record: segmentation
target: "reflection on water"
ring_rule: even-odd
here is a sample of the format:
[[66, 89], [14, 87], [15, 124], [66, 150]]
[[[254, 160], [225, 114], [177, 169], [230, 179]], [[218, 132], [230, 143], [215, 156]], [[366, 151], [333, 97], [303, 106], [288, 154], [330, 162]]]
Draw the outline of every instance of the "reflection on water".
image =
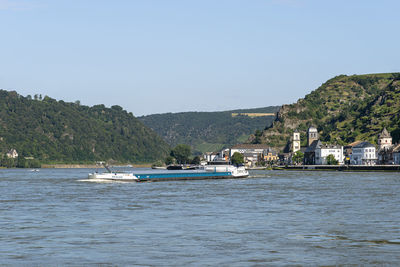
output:
[[88, 169], [66, 169], [58, 170], [42, 169], [39, 173], [26, 170], [0, 170], [0, 264], [11, 265], [121, 265], [214, 265], [237, 266], [268, 265], [394, 265], [400, 262], [400, 200], [398, 196], [400, 189], [400, 173], [289, 172], [277, 171], [253, 171], [250, 178], [243, 179], [184, 181], [150, 183], [95, 181], [87, 179]]

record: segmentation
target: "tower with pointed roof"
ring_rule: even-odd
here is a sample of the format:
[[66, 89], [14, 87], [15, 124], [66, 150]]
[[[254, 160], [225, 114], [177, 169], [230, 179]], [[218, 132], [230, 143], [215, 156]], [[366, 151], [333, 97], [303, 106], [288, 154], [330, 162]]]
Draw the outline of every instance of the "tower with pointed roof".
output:
[[313, 126], [309, 127], [309, 128], [307, 132], [307, 145], [309, 146], [311, 145], [313, 141], [319, 140], [319, 137], [317, 128]]
[[297, 129], [296, 129], [293, 134], [292, 148], [292, 152], [294, 153], [300, 150], [300, 134]]
[[392, 147], [392, 138], [390, 134], [385, 127], [382, 132], [379, 134], [378, 139], [379, 150], [388, 149]]

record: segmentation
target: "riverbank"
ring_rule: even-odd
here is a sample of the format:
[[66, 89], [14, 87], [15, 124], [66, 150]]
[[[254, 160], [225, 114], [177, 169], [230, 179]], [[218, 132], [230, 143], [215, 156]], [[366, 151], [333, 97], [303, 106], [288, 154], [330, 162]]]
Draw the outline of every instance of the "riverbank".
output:
[[380, 171], [400, 171], [400, 165], [376, 165], [372, 166], [362, 165], [304, 165], [298, 166], [300, 165], [291, 165], [287, 166], [284, 166], [274, 167], [273, 170], [293, 170], [316, 171], [358, 171], [362, 172], [367, 171], [375, 171], [373, 172]]

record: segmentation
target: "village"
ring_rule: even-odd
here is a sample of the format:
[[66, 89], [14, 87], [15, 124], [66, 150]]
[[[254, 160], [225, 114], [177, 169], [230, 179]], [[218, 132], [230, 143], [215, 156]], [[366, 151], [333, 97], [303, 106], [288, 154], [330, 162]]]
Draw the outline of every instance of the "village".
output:
[[262, 168], [268, 165], [293, 165], [297, 166], [306, 165], [344, 165], [365, 166], [388, 165], [400, 165], [400, 144], [393, 144], [390, 134], [385, 127], [378, 136], [378, 144], [377, 146], [367, 141], [356, 141], [344, 146], [333, 144], [324, 143], [319, 140], [319, 134], [316, 127], [312, 126], [308, 128], [306, 135], [307, 137], [307, 146], [303, 147], [301, 145], [300, 131], [295, 130], [291, 139], [289, 151], [285, 153], [279, 153], [266, 144], [240, 144], [223, 150], [218, 152], [210, 152], [203, 155], [204, 161], [228, 161], [235, 152], [242, 154], [244, 159], [244, 163], [247, 168]]
[[[271, 166], [314, 166], [319, 165], [324, 166], [328, 165], [345, 166], [365, 166], [400, 165], [400, 143], [393, 144], [391, 135], [385, 127], [377, 137], [378, 141], [377, 146], [367, 141], [358, 141], [342, 146], [335, 144], [324, 143], [320, 141], [318, 131], [316, 127], [312, 126], [308, 128], [306, 135], [307, 139], [306, 146], [301, 146], [301, 135], [299, 131], [295, 130], [290, 141], [289, 151], [278, 152], [267, 144], [240, 144], [215, 152], [208, 152], [202, 155], [202, 162], [224, 161], [229, 162], [234, 153], [239, 153], [243, 156], [244, 164], [247, 169], [262, 169]], [[16, 149], [10, 149], [4, 156], [9, 159], [18, 159], [19, 155]], [[24, 157], [26, 163], [35, 158], [32, 157]]]

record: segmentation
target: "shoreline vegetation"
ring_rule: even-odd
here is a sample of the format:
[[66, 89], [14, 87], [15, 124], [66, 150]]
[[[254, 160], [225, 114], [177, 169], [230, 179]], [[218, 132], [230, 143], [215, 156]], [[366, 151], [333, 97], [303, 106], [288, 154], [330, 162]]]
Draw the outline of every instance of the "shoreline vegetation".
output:
[[[102, 166], [95, 164], [41, 164], [41, 166], [39, 167], [12, 167], [0, 166], [0, 169], [85, 169], [83, 168], [93, 169], [98, 168], [98, 169], [102, 168]], [[152, 164], [150, 163], [145, 163], [141, 164], [119, 164], [113, 165], [111, 166], [117, 168], [120, 167], [143, 168], [151, 168]]]

